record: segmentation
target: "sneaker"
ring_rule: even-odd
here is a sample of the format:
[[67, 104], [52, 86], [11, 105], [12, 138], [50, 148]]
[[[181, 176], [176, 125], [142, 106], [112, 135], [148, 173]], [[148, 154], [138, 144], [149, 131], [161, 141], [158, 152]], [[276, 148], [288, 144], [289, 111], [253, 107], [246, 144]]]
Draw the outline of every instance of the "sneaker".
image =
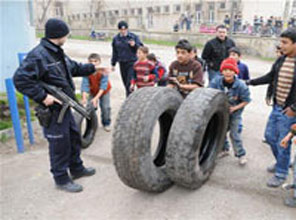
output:
[[84, 189], [83, 188], [80, 184], [75, 183], [71, 181], [65, 184], [57, 184], [56, 187], [61, 190], [68, 192], [80, 192]]
[[296, 189], [296, 184], [292, 184], [286, 183], [282, 185], [282, 188], [285, 190], [289, 190]]
[[247, 161], [247, 160], [246, 156], [243, 156], [239, 157], [239, 165], [243, 166], [246, 165]]
[[275, 164], [271, 165], [267, 167], [267, 172], [271, 173], [275, 173]]
[[263, 143], [267, 144], [267, 140], [266, 139], [262, 139], [262, 143]]
[[90, 176], [94, 175], [96, 172], [97, 171], [93, 168], [91, 167], [89, 168], [83, 168], [85, 169], [81, 172], [77, 174], [72, 174], [72, 178], [73, 180], [76, 179], [83, 177]]
[[229, 150], [223, 150], [218, 154], [218, 158], [222, 158], [228, 156], [229, 156]]
[[288, 197], [290, 198], [286, 198], [284, 201], [284, 205], [288, 206], [289, 207], [296, 208], [296, 197]]
[[104, 126], [103, 128], [106, 132], [110, 132], [111, 131], [111, 127], [109, 126]]
[[267, 186], [270, 187], [276, 188], [277, 187], [281, 186], [285, 181], [285, 179], [279, 178], [275, 176], [271, 177], [267, 182]]

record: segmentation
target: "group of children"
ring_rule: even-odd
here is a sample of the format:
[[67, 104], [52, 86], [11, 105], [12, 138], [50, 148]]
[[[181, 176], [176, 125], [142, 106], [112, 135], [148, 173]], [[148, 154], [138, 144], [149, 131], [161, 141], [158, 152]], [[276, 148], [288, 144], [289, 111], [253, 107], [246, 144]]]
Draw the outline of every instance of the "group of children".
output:
[[[150, 86], [165, 86], [178, 89], [181, 94], [185, 97], [194, 89], [200, 87], [204, 87], [204, 76], [205, 64], [197, 55], [197, 49], [190, 44], [187, 40], [180, 40], [175, 47], [177, 59], [170, 64], [168, 73], [165, 68], [153, 53], [149, 53], [148, 47], [144, 46], [139, 47], [137, 51], [138, 60], [134, 63], [134, 73], [131, 80], [130, 92], [133, 92], [136, 88], [139, 89]], [[250, 78], [248, 66], [241, 62], [241, 52], [236, 46], [229, 50], [229, 57], [224, 60], [220, 67], [221, 75], [211, 80], [208, 87], [220, 90], [226, 94], [228, 98], [230, 117], [228, 131], [235, 155], [238, 159], [239, 165], [243, 166], [247, 163], [246, 152], [243, 146], [241, 138], [242, 127], [242, 114], [245, 107], [251, 100], [249, 88], [244, 81], [249, 80]], [[82, 101], [84, 105], [87, 101], [87, 93], [90, 93], [90, 101], [96, 107], [100, 102], [101, 114], [101, 118], [103, 126], [106, 131], [110, 131], [110, 125], [111, 121], [110, 116], [110, 93], [111, 85], [108, 79], [108, 75], [104, 74], [103, 70], [97, 72], [97, 73], [83, 79], [82, 86]], [[282, 147], [285, 147], [287, 142], [295, 135], [296, 129], [296, 124], [282, 142]], [[228, 155], [230, 146], [227, 137], [220, 157]], [[101, 62], [99, 54], [91, 54], [88, 59], [89, 63]], [[296, 205], [296, 189], [295, 194], [292, 200]], [[294, 179], [296, 179], [296, 167], [294, 173]], [[296, 188], [294, 184], [292, 188]]]

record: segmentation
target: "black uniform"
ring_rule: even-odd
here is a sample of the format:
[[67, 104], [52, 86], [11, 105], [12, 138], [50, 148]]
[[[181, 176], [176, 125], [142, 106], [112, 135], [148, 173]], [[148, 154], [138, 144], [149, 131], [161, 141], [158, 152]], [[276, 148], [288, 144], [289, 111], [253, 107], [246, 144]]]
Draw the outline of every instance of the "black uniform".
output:
[[[143, 46], [143, 45], [138, 36], [132, 33], [128, 32], [127, 36], [122, 36], [121, 34], [117, 34], [113, 39], [112, 44], [112, 53], [111, 66], [115, 66], [118, 61], [120, 65], [120, 69], [122, 80], [126, 90], [126, 95], [127, 97], [130, 93], [130, 81], [131, 81], [134, 70], [133, 71], [133, 66], [137, 58], [136, 54], [138, 47]], [[129, 43], [131, 40], [135, 41], [135, 46], [131, 47]]]
[[[42, 104], [42, 101], [46, 98], [47, 94], [40, 84], [39, 82], [43, 81], [49, 84], [62, 88], [63, 91], [72, 98], [75, 99], [74, 84], [72, 80], [72, 76], [85, 76], [95, 72], [95, 67], [91, 64], [82, 65], [72, 60], [64, 54], [62, 48], [52, 43], [48, 40], [45, 37], [33, 50], [29, 52], [26, 58], [21, 65], [16, 71], [13, 79], [16, 88], [21, 92], [38, 103]], [[83, 163], [80, 157], [80, 152], [81, 142], [79, 132], [70, 110], [68, 109], [61, 124], [56, 123], [61, 107], [59, 104], [55, 104], [49, 107], [52, 114], [50, 123], [48, 127], [44, 128], [44, 134], [49, 143], [49, 148], [51, 171], [57, 184], [65, 184], [70, 181], [68, 173], [68, 167], [72, 175], [80, 173], [84, 168]]]

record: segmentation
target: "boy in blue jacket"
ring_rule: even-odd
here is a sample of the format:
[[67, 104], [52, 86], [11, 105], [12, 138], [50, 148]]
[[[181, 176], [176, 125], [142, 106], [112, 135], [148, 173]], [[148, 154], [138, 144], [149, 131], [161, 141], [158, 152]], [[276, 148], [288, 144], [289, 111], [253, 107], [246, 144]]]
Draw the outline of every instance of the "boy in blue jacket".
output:
[[[244, 107], [251, 101], [250, 97], [250, 93], [248, 88], [244, 82], [238, 79], [237, 75], [239, 71], [237, 66], [237, 62], [232, 58], [226, 58], [222, 63], [220, 69], [222, 76], [218, 76], [210, 82], [210, 86], [209, 87], [223, 91], [227, 95], [230, 106], [229, 109], [230, 114], [229, 127], [230, 138], [234, 149], [235, 155], [239, 160], [239, 165], [245, 165], [247, 162], [245, 148], [244, 150], [239, 130], [239, 125]], [[228, 155], [229, 149], [230, 148], [228, 139], [226, 137], [225, 144], [220, 156]]]

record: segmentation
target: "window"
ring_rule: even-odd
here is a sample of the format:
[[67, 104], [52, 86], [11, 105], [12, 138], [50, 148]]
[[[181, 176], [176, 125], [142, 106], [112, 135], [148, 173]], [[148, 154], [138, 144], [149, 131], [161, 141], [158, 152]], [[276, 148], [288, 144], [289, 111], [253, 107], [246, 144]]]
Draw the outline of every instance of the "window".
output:
[[190, 11], [191, 7], [190, 5], [186, 5], [186, 11]]
[[148, 13], [153, 13], [153, 8], [152, 7], [148, 7], [147, 10]]
[[99, 13], [97, 11], [95, 14], [95, 18], [98, 18], [99, 17]]
[[135, 15], [135, 9], [131, 9], [131, 15]]
[[209, 13], [209, 21], [210, 23], [214, 23], [214, 18], [215, 20], [214, 14], [214, 10], [210, 10]]
[[111, 12], [110, 10], [108, 13], [108, 16], [112, 16], [113, 14], [112, 10]]
[[174, 12], [180, 12], [181, 10], [181, 5], [174, 5]]
[[156, 6], [155, 8], [155, 12], [158, 13], [162, 12], [161, 11], [161, 10], [160, 6]]
[[114, 13], [117, 17], [119, 15], [119, 11], [117, 10], [115, 10]]
[[123, 15], [128, 15], [128, 10], [126, 9], [123, 10]]
[[80, 14], [77, 14], [77, 20], [80, 20]]
[[202, 7], [201, 8], [201, 4], [196, 4], [195, 7], [195, 11], [201, 11]]
[[226, 6], [225, 2], [221, 2], [223, 3], [220, 3], [220, 9], [225, 9], [226, 7]]
[[87, 18], [87, 14], [85, 13], [83, 13], [83, 18], [86, 19]]
[[201, 23], [202, 12], [200, 11], [196, 11], [196, 19], [197, 23]]
[[137, 11], [138, 15], [142, 15], [142, 8], [138, 8]]
[[209, 3], [209, 10], [214, 10], [215, 6], [214, 8], [214, 3]]
[[170, 12], [170, 8], [167, 4], [167, 6], [164, 6], [164, 11], [165, 13], [169, 13]]

